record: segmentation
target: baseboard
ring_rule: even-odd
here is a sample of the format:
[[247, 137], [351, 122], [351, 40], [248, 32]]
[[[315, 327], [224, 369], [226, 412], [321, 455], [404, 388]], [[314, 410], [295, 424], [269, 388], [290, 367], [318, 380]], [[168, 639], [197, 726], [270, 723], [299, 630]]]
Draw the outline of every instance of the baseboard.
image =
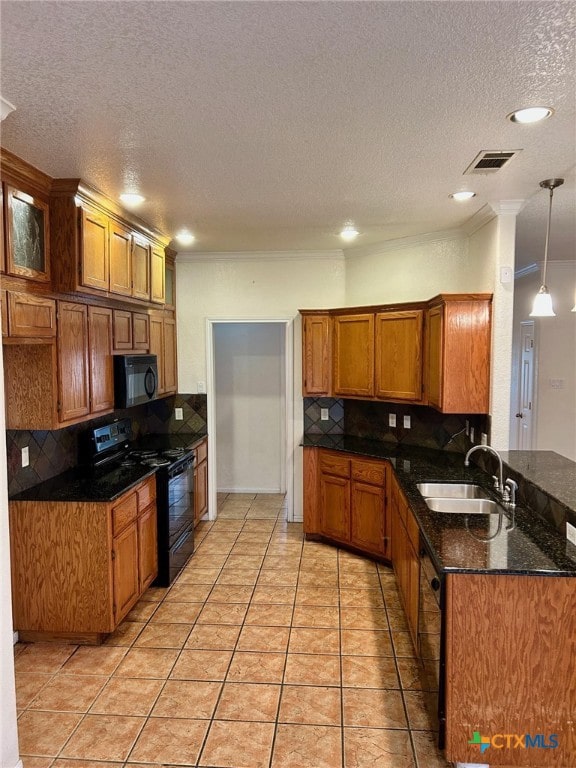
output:
[[218, 488], [218, 493], [231, 493], [254, 494], [279, 494], [283, 492], [278, 488], [265, 489], [261, 488], [239, 488]]

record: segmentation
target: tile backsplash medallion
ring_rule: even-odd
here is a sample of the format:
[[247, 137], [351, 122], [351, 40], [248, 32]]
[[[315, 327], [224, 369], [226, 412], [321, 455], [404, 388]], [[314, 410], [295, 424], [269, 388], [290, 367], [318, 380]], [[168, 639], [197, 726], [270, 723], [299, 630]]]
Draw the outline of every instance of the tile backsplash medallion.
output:
[[[115, 412], [95, 419], [55, 431], [6, 430], [8, 481], [8, 492], [10, 496], [65, 471], [78, 463], [78, 436], [89, 429], [108, 423], [114, 418], [131, 418], [133, 431], [135, 438], [152, 433], [190, 432], [199, 433], [206, 431], [207, 421], [207, 395], [178, 394], [157, 400], [149, 404]], [[29, 446], [30, 466], [21, 468], [21, 448]], [[176, 407], [183, 408], [183, 420], [177, 422], [174, 418], [174, 411]]]

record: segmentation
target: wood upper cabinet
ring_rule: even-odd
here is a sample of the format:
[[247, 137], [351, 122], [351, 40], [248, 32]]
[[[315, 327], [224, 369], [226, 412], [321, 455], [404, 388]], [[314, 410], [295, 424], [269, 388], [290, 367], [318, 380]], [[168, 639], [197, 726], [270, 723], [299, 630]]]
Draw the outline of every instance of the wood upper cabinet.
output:
[[114, 410], [114, 391], [112, 345], [113, 331], [112, 310], [108, 308], [89, 306], [88, 311], [89, 364], [90, 376], [90, 409], [92, 413], [99, 413], [110, 412]]
[[147, 314], [132, 312], [133, 342], [133, 346], [135, 350], [143, 352], [148, 351], [150, 343], [149, 322], [149, 318]]
[[158, 361], [158, 395], [164, 395], [173, 393], [177, 391], [176, 329], [174, 316], [159, 310], [150, 313], [150, 354], [156, 354]]
[[303, 396], [314, 396], [329, 395], [331, 386], [331, 319], [329, 315], [312, 314], [308, 315], [304, 314], [302, 318], [303, 380]]
[[81, 272], [81, 284], [86, 287], [108, 291], [110, 282], [109, 259], [108, 217], [102, 213], [85, 206], [81, 212], [81, 239], [82, 249]]
[[447, 297], [430, 308], [427, 315], [426, 366], [426, 391], [428, 403], [445, 413], [489, 413], [491, 317], [491, 301], [489, 296]]
[[336, 315], [333, 319], [333, 392], [334, 396], [369, 397], [374, 396], [374, 313], [355, 313], [344, 315]]
[[174, 308], [176, 301], [175, 276], [175, 269], [174, 256], [166, 252], [165, 267], [165, 303], [166, 307]]
[[194, 452], [195, 457], [194, 474], [194, 523], [197, 524], [208, 511], [208, 438], [205, 438], [202, 442], [195, 447]]
[[74, 421], [90, 413], [89, 374], [88, 319], [88, 309], [86, 305], [64, 302], [58, 302], [58, 334], [57, 338], [58, 354], [59, 408], [59, 417], [61, 422]]
[[133, 234], [132, 237], [132, 297], [150, 301], [151, 295], [150, 272], [150, 254], [151, 248], [149, 242], [140, 236]]
[[153, 245], [151, 249], [151, 293], [150, 297], [152, 302], [162, 304], [166, 303], [166, 275], [165, 254], [164, 250], [160, 247]]
[[5, 237], [6, 241], [5, 267], [7, 274], [44, 282], [49, 282], [51, 274], [50, 247], [49, 207], [46, 200], [10, 186], [6, 184], [3, 199], [4, 215], [6, 223]]
[[52, 338], [56, 336], [56, 302], [52, 299], [32, 293], [24, 293], [12, 291], [6, 291], [7, 311], [6, 333], [13, 338], [28, 338], [33, 339]]
[[150, 343], [150, 333], [149, 318], [147, 314], [121, 310], [113, 310], [113, 327], [114, 349], [116, 351], [129, 352], [127, 351], [148, 352]]
[[109, 283], [110, 292], [121, 295], [128, 296], [132, 296], [132, 279], [131, 232], [128, 228], [112, 220], [109, 223], [110, 278]]
[[422, 400], [423, 335], [424, 311], [420, 308], [415, 310], [380, 312], [375, 315], [375, 396], [379, 398], [413, 401], [417, 402]]

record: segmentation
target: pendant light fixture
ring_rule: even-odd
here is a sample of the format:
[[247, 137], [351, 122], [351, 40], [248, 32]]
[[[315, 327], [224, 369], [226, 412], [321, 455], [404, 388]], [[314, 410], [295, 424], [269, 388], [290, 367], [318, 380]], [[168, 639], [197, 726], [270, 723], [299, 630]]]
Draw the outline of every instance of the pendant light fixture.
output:
[[552, 306], [552, 300], [546, 284], [546, 276], [550, 228], [552, 204], [553, 192], [556, 187], [560, 186], [564, 183], [564, 179], [555, 178], [545, 180], [540, 182], [540, 186], [550, 190], [548, 218], [542, 279], [542, 283], [539, 290], [534, 299], [532, 311], [529, 317], [545, 317], [556, 316]]

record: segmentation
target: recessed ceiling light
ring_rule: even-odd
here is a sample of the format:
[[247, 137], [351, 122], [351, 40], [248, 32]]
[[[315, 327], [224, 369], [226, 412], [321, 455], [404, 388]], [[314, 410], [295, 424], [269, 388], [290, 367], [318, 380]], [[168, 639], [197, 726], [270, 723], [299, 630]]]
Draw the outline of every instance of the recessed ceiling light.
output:
[[195, 236], [188, 230], [184, 229], [176, 234], [176, 239], [178, 243], [184, 246], [190, 245], [196, 240]]
[[511, 113], [507, 116], [510, 121], [522, 124], [528, 124], [538, 122], [547, 118], [553, 114], [554, 110], [548, 107], [530, 107], [517, 110]]
[[475, 193], [470, 191], [460, 191], [458, 192], [452, 193], [448, 196], [453, 199], [460, 202], [469, 200], [475, 196]]
[[353, 241], [359, 234], [359, 233], [355, 226], [351, 223], [347, 223], [339, 233], [341, 238], [347, 242]]
[[122, 193], [120, 196], [120, 200], [125, 204], [129, 206], [137, 206], [143, 203], [145, 200], [144, 196], [137, 193]]

